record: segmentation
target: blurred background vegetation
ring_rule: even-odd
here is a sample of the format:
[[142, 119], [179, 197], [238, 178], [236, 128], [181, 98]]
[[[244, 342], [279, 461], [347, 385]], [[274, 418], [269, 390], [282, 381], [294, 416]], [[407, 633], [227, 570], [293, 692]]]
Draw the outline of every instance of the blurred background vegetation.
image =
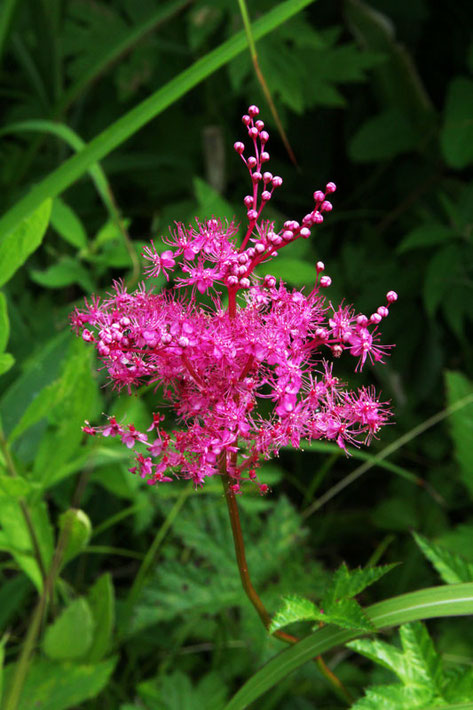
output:
[[[171, 81], [243, 29], [237, 0], [4, 0], [0, 8], [0, 209], [9, 228], [10, 209], [106, 129], [116, 142], [100, 152], [101, 162], [42, 192], [54, 200], [36, 212], [33, 227], [50, 222], [41, 244], [27, 260], [29, 225], [17, 226], [12, 257], [8, 229], [0, 234], [3, 294], [0, 304], [0, 412], [3, 430], [0, 481], [0, 618], [5, 688], [17, 683], [20, 653], [28, 667], [19, 704], [7, 708], [62, 710], [67, 708], [216, 710], [282, 644], [267, 637], [241, 591], [224, 504], [218, 484], [194, 494], [183, 482], [150, 490], [128, 473], [127, 453], [103, 442], [84, 441], [80, 428], [86, 418], [98, 424], [104, 411], [144, 424], [159, 405], [159, 395], [148, 391], [131, 398], [106, 391], [88, 351], [69, 332], [68, 313], [88, 293], [106, 293], [113, 278], [138, 283], [138, 259], [143, 243], [167, 234], [169, 225], [211, 215], [243, 218], [242, 199], [248, 189], [247, 174], [231, 146], [245, 135], [239, 118], [251, 102], [259, 105], [270, 132], [271, 171], [285, 179], [268, 211], [276, 220], [299, 219], [311, 208], [313, 190], [335, 180], [334, 210], [310, 240], [298, 243], [278, 260], [278, 275], [298, 287], [313, 283], [315, 261], [322, 259], [333, 281], [329, 298], [354, 303], [362, 312], [373, 313], [391, 288], [400, 295], [383, 327], [383, 342], [397, 344], [387, 364], [354, 377], [350, 363], [338, 363], [347, 382], [375, 383], [392, 402], [396, 418], [366, 459], [346, 458], [329, 445], [285, 452], [264, 471], [272, 492], [264, 500], [247, 493], [240, 498], [250, 567], [267, 606], [274, 611], [282, 594], [296, 592], [317, 600], [331, 572], [344, 560], [351, 567], [380, 561], [403, 563], [364, 595], [363, 603], [438, 583], [439, 577], [423, 558], [410, 533], [414, 529], [440, 545], [439, 550], [473, 561], [473, 406], [449, 406], [473, 393], [473, 43], [471, 2], [460, 0], [450, 5], [422, 0], [318, 0], [274, 27], [257, 41], [258, 61], [298, 163], [292, 165], [267, 105], [247, 49], [215, 70], [205, 65], [198, 83], [176, 94]], [[260, 700], [257, 708], [342, 708], [314, 667], [306, 666]], [[447, 664], [472, 664], [473, 633], [458, 622], [435, 622], [429, 626]], [[327, 660], [357, 697], [369, 682], [383, 683], [390, 674], [344, 649]], [[120, 139], [116, 122], [161, 88], [162, 110]], [[280, 4], [271, 0], [259, 0], [248, 7], [255, 26]], [[38, 633], [24, 649], [34, 623]]]

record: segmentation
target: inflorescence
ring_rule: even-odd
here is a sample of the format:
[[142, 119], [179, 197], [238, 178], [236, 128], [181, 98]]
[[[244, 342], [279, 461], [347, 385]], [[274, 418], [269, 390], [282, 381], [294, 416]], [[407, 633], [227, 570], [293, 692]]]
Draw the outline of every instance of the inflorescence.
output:
[[179, 223], [164, 241], [166, 249], [159, 251], [152, 242], [143, 251], [148, 279], [163, 274], [170, 284], [158, 294], [142, 285], [130, 294], [121, 282], [114, 282], [112, 293], [102, 300], [96, 297], [72, 314], [73, 327], [84, 340], [93, 344], [114, 388], [128, 390], [146, 384], [161, 388], [164, 398], [173, 409], [180, 427], [173, 430], [163, 427], [164, 416], [155, 413], [147, 433], [109, 418], [103, 427], [84, 426], [85, 433], [119, 438], [130, 449], [140, 444], [133, 471], [152, 484], [180, 477], [201, 485], [207, 477], [226, 472], [232, 479], [232, 490], [238, 493], [244, 480], [255, 481], [263, 494], [269, 488], [256, 477], [259, 464], [287, 445], [299, 448], [304, 440], [331, 439], [346, 451], [346, 445], [368, 444], [391, 416], [388, 403], [380, 402], [373, 387], [349, 391], [333, 373], [333, 365], [323, 355], [339, 358], [345, 351], [357, 359], [357, 371], [367, 362], [382, 362], [390, 346], [379, 344], [378, 326], [398, 296], [393, 290], [386, 294], [386, 303], [370, 316], [356, 313], [352, 306], [342, 305], [335, 309], [322, 293], [332, 282], [320, 260], [314, 267], [315, 282], [311, 291], [293, 289], [271, 275], [257, 276], [257, 267], [274, 259], [279, 251], [298, 239], [308, 239], [333, 206], [327, 198], [337, 189], [332, 181], [314, 193], [314, 209], [299, 222], [290, 219], [278, 230], [273, 221], [261, 219], [262, 211], [283, 179], [264, 169], [270, 157], [266, 149], [269, 136], [256, 106], [251, 106], [243, 119], [252, 148], [248, 157], [243, 142], [233, 144], [249, 171], [252, 190], [244, 199], [249, 224], [239, 244], [239, 226], [215, 218], [186, 227]]

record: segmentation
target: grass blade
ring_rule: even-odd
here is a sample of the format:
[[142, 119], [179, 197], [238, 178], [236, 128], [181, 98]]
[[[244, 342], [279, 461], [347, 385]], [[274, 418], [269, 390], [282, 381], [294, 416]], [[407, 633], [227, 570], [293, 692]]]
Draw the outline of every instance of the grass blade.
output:
[[[365, 611], [377, 629], [400, 625], [411, 621], [442, 617], [469, 615], [473, 613], [473, 583], [450, 585], [429, 588], [395, 597], [368, 607]], [[279, 682], [290, 673], [313, 658], [337, 646], [359, 637], [361, 635], [348, 631], [326, 626], [281, 653], [270, 661], [261, 669], [243, 686], [226, 706], [224, 710], [242, 710]]]
[[[93, 165], [129, 138], [145, 125], [193, 88], [244, 50], [247, 45], [245, 32], [241, 31], [192, 65], [108, 127], [88, 144], [84, 149], [69, 159], [34, 187], [0, 219], [0, 234], [4, 236], [46, 199], [60, 194]], [[285, 0], [253, 24], [253, 36], [257, 39], [266, 35], [309, 4], [314, 0]]]

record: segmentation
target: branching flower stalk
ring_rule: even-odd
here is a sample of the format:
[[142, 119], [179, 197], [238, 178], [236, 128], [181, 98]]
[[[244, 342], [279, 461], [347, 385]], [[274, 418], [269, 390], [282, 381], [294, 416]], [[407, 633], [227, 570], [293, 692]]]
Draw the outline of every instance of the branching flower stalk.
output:
[[[228, 503], [240, 573], [245, 590], [267, 628], [270, 618], [249, 579], [235, 497], [252, 483], [265, 495], [269, 486], [259, 478], [260, 465], [289, 444], [298, 449], [305, 440], [330, 439], [347, 452], [347, 445], [369, 444], [391, 417], [389, 404], [380, 400], [372, 386], [349, 391], [333, 372], [333, 361], [346, 353], [357, 359], [356, 372], [367, 362], [381, 362], [392, 346], [380, 344], [379, 325], [398, 296], [393, 290], [386, 293], [386, 303], [368, 316], [343, 303], [336, 307], [322, 294], [332, 283], [321, 260], [314, 265], [314, 287], [296, 290], [267, 272], [267, 265], [297, 239], [309, 239], [333, 207], [328, 198], [337, 189], [333, 181], [314, 193], [314, 207], [301, 221], [287, 220], [279, 230], [273, 221], [262, 218], [263, 210], [283, 181], [265, 168], [270, 158], [267, 148], [269, 135], [255, 105], [242, 118], [249, 139], [250, 151], [239, 141], [233, 145], [249, 172], [251, 189], [244, 199], [248, 222], [239, 240], [239, 225], [214, 218], [187, 226], [180, 223], [163, 240], [165, 249], [158, 249], [153, 241], [143, 250], [148, 280], [164, 274], [169, 286], [157, 292], [143, 283], [132, 293], [119, 281], [103, 300], [94, 296], [72, 314], [72, 325], [85, 341], [93, 344], [114, 388], [129, 390], [147, 384], [159, 389], [175, 416], [170, 426], [163, 426], [164, 416], [156, 412], [146, 433], [111, 416], [103, 427], [84, 424], [85, 433], [119, 438], [130, 449], [138, 449], [132, 471], [151, 485], [170, 482], [175, 478], [191, 479], [198, 488], [210, 477], [221, 475]], [[266, 276], [257, 275], [264, 263]]]

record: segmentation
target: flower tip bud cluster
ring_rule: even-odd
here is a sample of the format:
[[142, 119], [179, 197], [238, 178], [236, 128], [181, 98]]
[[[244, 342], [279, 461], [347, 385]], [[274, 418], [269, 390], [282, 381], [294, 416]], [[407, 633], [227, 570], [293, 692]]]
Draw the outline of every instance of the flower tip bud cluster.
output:
[[[343, 304], [335, 309], [320, 292], [332, 284], [322, 261], [317, 261], [313, 291], [295, 290], [269, 273], [259, 279], [256, 271], [262, 262], [268, 263], [297, 238], [309, 239], [314, 225], [321, 224], [333, 205], [326, 197], [337, 190], [333, 181], [313, 193], [315, 207], [300, 221], [286, 220], [280, 229], [260, 217], [264, 207], [284, 180], [263, 167], [270, 157], [266, 147], [270, 136], [254, 104], [242, 118], [253, 151], [245, 158], [245, 144], [239, 140], [233, 144], [249, 171], [251, 186], [243, 201], [249, 218], [246, 233], [237, 244], [237, 226], [214, 218], [186, 227], [180, 223], [164, 242], [170, 248], [158, 249], [152, 241], [142, 249], [148, 279], [164, 274], [169, 286], [156, 294], [142, 285], [131, 294], [117, 281], [112, 292], [102, 301], [95, 297], [71, 315], [72, 325], [85, 342], [93, 344], [114, 388], [129, 390], [144, 384], [162, 384], [162, 394], [183, 424], [177, 432], [164, 429], [162, 416], [156, 413], [147, 432], [139, 432], [133, 424], [122, 425], [112, 416], [103, 427], [92, 427], [86, 420], [83, 433], [119, 439], [129, 449], [141, 448], [130, 471], [141, 476], [150, 485], [171, 481], [177, 475], [201, 485], [206, 479], [225, 470], [231, 478], [230, 487], [234, 494], [241, 494], [245, 480], [254, 482], [263, 496], [270, 488], [257, 480], [260, 463], [288, 444], [298, 448], [304, 440], [329, 439], [346, 451], [347, 445], [369, 444], [390, 416], [388, 403], [379, 401], [373, 388], [346, 389], [333, 372], [333, 364], [323, 358], [324, 353], [337, 359], [346, 353], [356, 358], [359, 371], [368, 359], [371, 363], [382, 362], [390, 346], [379, 345], [378, 326], [398, 297], [393, 290], [386, 294], [386, 305], [380, 305], [370, 318]], [[210, 294], [214, 309], [200, 303], [200, 294]], [[228, 309], [221, 295], [221, 288], [228, 288]], [[268, 416], [267, 400], [275, 403]]]

